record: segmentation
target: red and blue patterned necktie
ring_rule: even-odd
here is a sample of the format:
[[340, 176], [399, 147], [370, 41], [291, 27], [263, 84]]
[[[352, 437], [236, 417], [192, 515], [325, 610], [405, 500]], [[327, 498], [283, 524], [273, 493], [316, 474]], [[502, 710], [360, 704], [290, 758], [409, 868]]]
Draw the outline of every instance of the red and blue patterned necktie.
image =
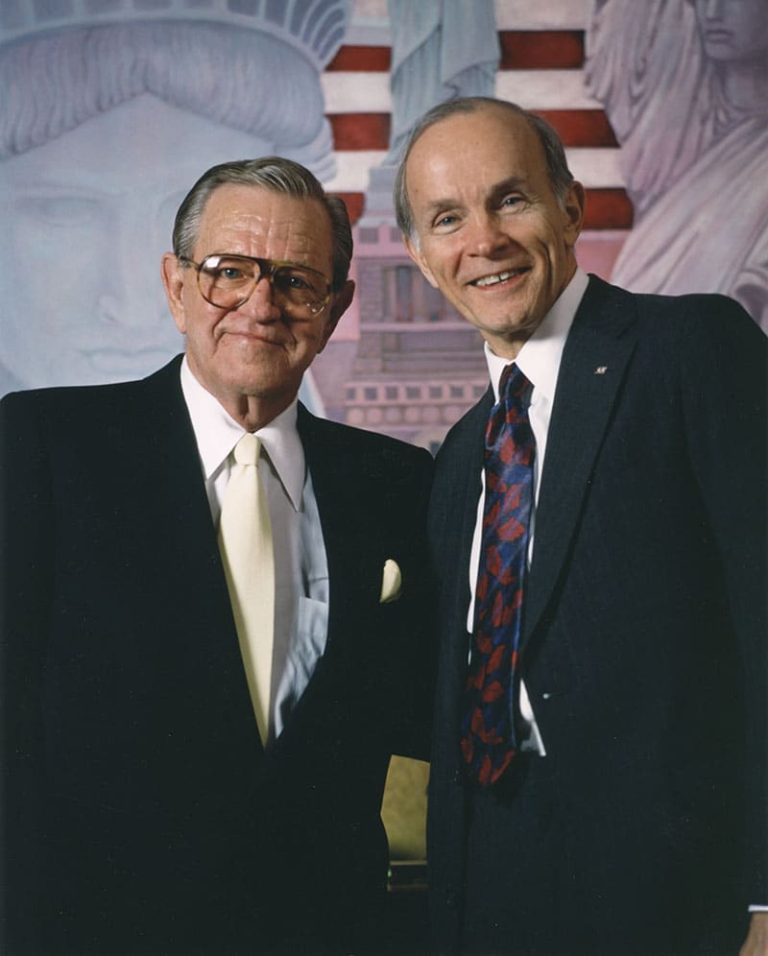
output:
[[523, 597], [533, 496], [533, 469], [535, 443], [528, 416], [533, 386], [515, 364], [505, 367], [500, 381], [498, 402], [491, 411], [485, 434], [485, 493], [481, 552], [475, 598], [475, 631], [465, 696], [461, 746], [469, 777], [482, 786], [490, 786], [500, 778], [514, 757], [517, 745], [513, 717], [517, 704], [515, 675], [523, 615]]

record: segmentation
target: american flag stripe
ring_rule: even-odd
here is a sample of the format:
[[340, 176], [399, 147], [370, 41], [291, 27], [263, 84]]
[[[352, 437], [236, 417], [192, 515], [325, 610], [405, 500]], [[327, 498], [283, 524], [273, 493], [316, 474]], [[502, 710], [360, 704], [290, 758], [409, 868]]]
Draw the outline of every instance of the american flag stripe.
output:
[[[615, 135], [603, 111], [598, 109], [539, 109], [538, 113], [556, 127], [566, 147], [617, 147]], [[390, 112], [377, 113], [341, 112], [329, 115], [335, 144], [340, 151], [385, 151], [388, 145], [390, 130]]]
[[[529, 109], [600, 109], [600, 105], [584, 89], [581, 69], [545, 70], [521, 69], [498, 72], [496, 84], [496, 95], [510, 99]], [[331, 114], [342, 114], [366, 112], [391, 113], [391, 100], [388, 72], [361, 71], [357, 72], [325, 72], [321, 76], [321, 83], [326, 102], [326, 113]]]
[[[601, 106], [585, 91], [582, 70], [584, 62], [584, 4], [577, 3], [571, 7], [573, 29], [536, 28], [537, 21], [545, 27], [564, 22], [561, 2], [546, 0], [540, 6], [538, 19], [517, 20], [525, 29], [500, 29], [501, 62], [496, 84], [496, 96], [514, 101], [544, 116], [557, 129], [565, 144], [570, 166], [576, 178], [586, 185], [588, 195], [586, 228], [593, 230], [620, 230], [632, 227], [632, 211], [618, 163], [619, 149], [612, 128]], [[361, 215], [370, 169], [383, 161], [389, 141], [391, 98], [389, 86], [390, 47], [379, 45], [349, 44], [341, 47], [321, 78], [335, 148], [337, 173], [325, 187], [344, 196], [355, 220]], [[497, 22], [508, 24], [515, 22], [515, 3], [496, 1]]]
[[[602, 188], [620, 188], [623, 184], [621, 175], [617, 167], [617, 151], [605, 149], [574, 148], [566, 150], [569, 165], [575, 177], [589, 189]], [[367, 186], [370, 167], [379, 165], [385, 157], [385, 151], [357, 150], [338, 150], [336, 154], [337, 174], [332, 180], [323, 184], [330, 192], [364, 191]]]

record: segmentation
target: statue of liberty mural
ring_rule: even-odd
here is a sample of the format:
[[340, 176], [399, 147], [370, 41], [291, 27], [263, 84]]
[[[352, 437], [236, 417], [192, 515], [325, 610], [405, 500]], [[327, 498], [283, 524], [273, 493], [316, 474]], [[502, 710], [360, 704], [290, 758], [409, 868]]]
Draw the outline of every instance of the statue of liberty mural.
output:
[[[160, 255], [169, 248], [173, 214], [188, 185], [213, 163], [276, 153], [298, 160], [326, 180], [334, 174], [331, 136], [319, 80], [320, 72], [341, 44], [350, 14], [350, 0], [287, 0], [279, 5], [197, 0], [2, 0], [0, 11], [0, 208], [4, 225], [0, 239], [0, 395], [14, 388], [116, 381], [148, 374], [181, 349], [181, 342], [166, 309], [159, 274]], [[317, 410], [320, 402], [310, 382], [301, 395]]]
[[768, 78], [768, 11], [764, 0], [628, 0], [594, 0], [587, 37], [586, 83], [594, 96], [603, 103], [622, 146], [622, 169], [636, 212], [636, 221], [615, 265], [612, 280], [635, 291], [659, 293], [720, 292], [736, 297], [767, 332], [768, 328]]
[[392, 38], [391, 88], [393, 101], [392, 127], [389, 153], [384, 163], [398, 164], [402, 147], [414, 124], [426, 111], [441, 101], [462, 96], [492, 96], [499, 59], [499, 47], [492, 2], [488, 0], [473, 0], [472, 5], [459, 0], [433, 0], [415, 3], [410, 0], [387, 0]]

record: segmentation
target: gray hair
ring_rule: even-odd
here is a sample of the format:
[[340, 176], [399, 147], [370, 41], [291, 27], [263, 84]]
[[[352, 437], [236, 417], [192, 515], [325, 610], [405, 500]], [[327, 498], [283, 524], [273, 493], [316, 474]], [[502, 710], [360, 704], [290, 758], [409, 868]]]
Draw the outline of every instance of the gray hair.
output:
[[394, 186], [394, 198], [397, 223], [403, 235], [412, 237], [414, 232], [413, 214], [406, 187], [406, 168], [409, 156], [414, 146], [426, 130], [454, 114], [476, 112], [491, 106], [496, 106], [524, 119], [537, 136], [544, 152], [547, 173], [550, 184], [559, 202], [563, 203], [574, 178], [568, 167], [563, 145], [556, 131], [546, 120], [512, 102], [488, 97], [475, 96], [458, 98], [442, 102], [429, 110], [418, 121], [411, 132], [401, 161], [398, 168]]
[[204, 173], [191, 189], [179, 207], [173, 229], [173, 250], [177, 257], [192, 258], [201, 218], [207, 201], [216, 189], [226, 183], [258, 187], [297, 198], [318, 201], [327, 212], [331, 228], [333, 245], [332, 254], [333, 267], [332, 288], [336, 291], [342, 288], [347, 278], [353, 251], [353, 242], [349, 218], [345, 204], [340, 198], [328, 195], [314, 175], [300, 163], [281, 157], [271, 156], [257, 159], [229, 162], [214, 166]]

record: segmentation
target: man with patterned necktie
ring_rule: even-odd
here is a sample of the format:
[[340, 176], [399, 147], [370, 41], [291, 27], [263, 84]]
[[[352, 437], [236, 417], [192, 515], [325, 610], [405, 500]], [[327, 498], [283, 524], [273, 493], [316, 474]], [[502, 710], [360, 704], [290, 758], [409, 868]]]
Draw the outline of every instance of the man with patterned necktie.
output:
[[752, 956], [768, 953], [766, 861], [766, 340], [738, 304], [720, 296], [655, 297], [632, 295], [578, 269], [574, 248], [583, 220], [584, 190], [569, 173], [562, 145], [546, 122], [507, 102], [470, 97], [439, 104], [416, 124], [395, 184], [398, 218], [409, 252], [428, 280], [482, 333], [491, 381], [489, 392], [450, 432], [436, 462], [428, 531], [440, 588], [440, 640], [428, 824], [428, 849], [435, 934], [440, 952], [488, 954], [687, 956], [741, 951]]
[[[306, 169], [286, 159], [270, 158], [215, 166], [201, 177], [178, 209], [173, 252], [163, 256], [162, 273], [171, 313], [186, 342], [186, 354], [143, 381], [99, 387], [54, 389], [12, 394], [2, 402], [2, 511], [3, 954], [166, 956], [358, 952], [381, 944], [379, 921], [388, 861], [379, 808], [390, 753], [423, 751], [421, 712], [428, 675], [425, 519], [432, 460], [424, 450], [313, 417], [296, 400], [303, 373], [326, 344], [354, 292], [348, 274], [353, 242], [346, 210]], [[110, 269], [110, 250], [92, 268]]]

